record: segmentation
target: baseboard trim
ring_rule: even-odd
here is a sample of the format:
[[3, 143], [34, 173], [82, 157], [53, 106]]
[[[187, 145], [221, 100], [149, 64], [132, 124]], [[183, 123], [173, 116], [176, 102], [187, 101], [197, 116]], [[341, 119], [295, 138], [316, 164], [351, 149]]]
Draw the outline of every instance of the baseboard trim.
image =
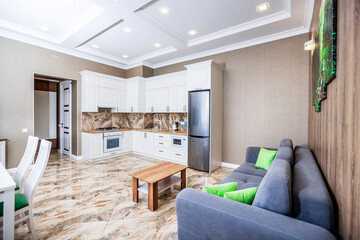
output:
[[82, 156], [78, 156], [71, 154], [70, 153], [70, 158], [76, 160], [81, 160], [84, 158]]
[[235, 169], [235, 168], [239, 167], [239, 165], [225, 162], [222, 162], [221, 165], [223, 167], [231, 168]]

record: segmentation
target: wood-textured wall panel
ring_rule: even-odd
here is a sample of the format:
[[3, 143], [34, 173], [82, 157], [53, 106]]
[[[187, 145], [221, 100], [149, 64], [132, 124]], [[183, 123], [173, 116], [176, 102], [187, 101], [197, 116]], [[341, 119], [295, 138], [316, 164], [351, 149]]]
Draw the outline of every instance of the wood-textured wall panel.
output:
[[[316, 113], [311, 103], [311, 91], [309, 102], [309, 144], [315, 155], [335, 199], [336, 220], [337, 234], [340, 239], [360, 239], [360, 209], [358, 205], [360, 202], [360, 129], [359, 131], [360, 99], [359, 73], [360, 67], [360, 0], [344, 0], [338, 2], [338, 30], [337, 53], [337, 77], [328, 87], [327, 99], [322, 102], [322, 112]], [[318, 23], [318, 14], [322, 0], [316, 0], [314, 10], [310, 35], [310, 38], [314, 38]], [[311, 60], [310, 58], [310, 76], [309, 86], [311, 86]]]

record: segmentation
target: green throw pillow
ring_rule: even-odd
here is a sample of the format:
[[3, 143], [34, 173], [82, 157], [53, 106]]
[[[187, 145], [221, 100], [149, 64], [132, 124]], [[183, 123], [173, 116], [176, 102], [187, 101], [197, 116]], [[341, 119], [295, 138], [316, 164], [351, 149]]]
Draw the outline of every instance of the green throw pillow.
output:
[[255, 197], [258, 187], [252, 187], [254, 188], [249, 188], [243, 189], [238, 191], [228, 192], [224, 194], [224, 198], [240, 202], [251, 205]]
[[216, 185], [208, 186], [205, 187], [205, 191], [208, 193], [222, 197], [224, 196], [224, 193], [234, 191], [237, 189], [237, 182], [231, 182], [229, 183], [220, 184]]
[[274, 158], [277, 152], [278, 151], [272, 150], [268, 150], [264, 148], [261, 148], [258, 156], [257, 161], [255, 165], [255, 167], [261, 168], [267, 170], [270, 166], [270, 165]]

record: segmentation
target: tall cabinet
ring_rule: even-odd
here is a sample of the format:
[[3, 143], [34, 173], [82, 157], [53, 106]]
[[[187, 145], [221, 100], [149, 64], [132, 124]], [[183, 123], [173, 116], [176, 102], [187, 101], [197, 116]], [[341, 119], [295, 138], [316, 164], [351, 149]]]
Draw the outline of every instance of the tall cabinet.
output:
[[[187, 68], [187, 91], [210, 90], [210, 137], [209, 160], [209, 173], [221, 166], [222, 158], [222, 145], [223, 107], [223, 76], [224, 68], [212, 60], [198, 63], [184, 66]], [[192, 148], [188, 145], [188, 149]]]

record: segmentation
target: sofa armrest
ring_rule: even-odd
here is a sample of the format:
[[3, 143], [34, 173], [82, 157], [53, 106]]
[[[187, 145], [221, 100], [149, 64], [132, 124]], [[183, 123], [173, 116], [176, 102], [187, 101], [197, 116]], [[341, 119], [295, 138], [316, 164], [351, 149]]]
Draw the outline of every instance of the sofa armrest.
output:
[[223, 198], [193, 189], [188, 188], [181, 191], [176, 199], [176, 210], [178, 225], [178, 240], [205, 239], [283, 239], [306, 239], [310, 240], [315, 239], [328, 239], [335, 240], [336, 238], [327, 230], [318, 226], [256, 207], [244, 204]]
[[248, 147], [246, 150], [246, 157], [245, 161], [251, 163], [255, 164], [257, 160], [258, 155], [260, 151], [261, 147]]

